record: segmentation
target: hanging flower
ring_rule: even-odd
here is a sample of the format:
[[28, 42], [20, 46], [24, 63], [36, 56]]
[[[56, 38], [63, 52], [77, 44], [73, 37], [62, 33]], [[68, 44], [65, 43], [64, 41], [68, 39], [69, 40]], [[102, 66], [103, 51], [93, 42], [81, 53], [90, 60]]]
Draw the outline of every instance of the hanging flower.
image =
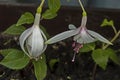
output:
[[46, 42], [46, 44], [50, 44], [55, 43], [59, 41], [63, 40], [72, 36], [73, 36], [73, 38], [74, 42], [72, 46], [74, 49], [75, 53], [78, 53], [80, 48], [84, 45], [82, 44], [90, 43], [94, 42], [98, 40], [105, 43], [109, 44], [113, 44], [107, 40], [107, 39], [103, 37], [99, 34], [93, 31], [89, 30], [86, 28], [87, 16], [83, 16], [82, 19], [81, 26], [78, 28], [77, 29], [74, 25], [70, 24], [69, 27], [70, 30], [63, 32], [53, 37]]
[[27, 55], [32, 59], [36, 59], [37, 60], [42, 53], [46, 50], [47, 45], [43, 43], [47, 40], [47, 39], [45, 35], [41, 29], [39, 28], [40, 14], [36, 13], [35, 19], [34, 23], [32, 27], [24, 31], [21, 35], [19, 39], [20, 43], [20, 45], [22, 49], [25, 53]]
[[87, 16], [83, 16], [82, 19], [81, 26], [78, 28], [77, 29], [74, 25], [70, 24], [69, 27], [70, 30], [63, 32], [53, 37], [46, 42], [46, 44], [50, 44], [55, 43], [59, 41], [63, 40], [72, 36], [74, 36], [73, 39], [74, 41], [78, 43], [83, 44], [94, 42], [98, 40], [105, 43], [109, 44], [113, 44], [107, 40], [107, 39], [103, 37], [99, 34], [93, 31], [89, 30], [86, 28]]

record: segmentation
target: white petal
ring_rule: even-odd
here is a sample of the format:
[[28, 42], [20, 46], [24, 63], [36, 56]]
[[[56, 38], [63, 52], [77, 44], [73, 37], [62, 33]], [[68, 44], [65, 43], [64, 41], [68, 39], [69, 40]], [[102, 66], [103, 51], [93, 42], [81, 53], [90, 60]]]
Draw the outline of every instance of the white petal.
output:
[[78, 34], [74, 36], [73, 39], [75, 41], [77, 41], [81, 36], [82, 35]]
[[86, 34], [82, 35], [81, 33], [81, 37], [83, 40], [83, 42], [84, 44], [94, 42], [97, 40], [95, 39], [90, 35], [86, 32]]
[[103, 37], [99, 34], [93, 31], [89, 30], [88, 29], [88, 33], [92, 36], [100, 41], [105, 43], [113, 45], [112, 44], [112, 43], [105, 38]]
[[[32, 57], [32, 53], [29, 51], [31, 51], [32, 41], [32, 36], [30, 36], [27, 41], [27, 45], [26, 45], [29, 53]], [[43, 50], [40, 52], [38, 56], [42, 54], [46, 49], [47, 48], [47, 44], [44, 44]], [[44, 39], [44, 41], [47, 41], [47, 37], [45, 35], [42, 30], [40, 30], [42, 35]], [[34, 58], [36, 58], [35, 56]]]
[[20, 45], [22, 49], [25, 53], [26, 54], [28, 55], [28, 53], [25, 49], [24, 45], [27, 38], [31, 35], [33, 27], [31, 28], [30, 28], [24, 31], [21, 35], [19, 39], [20, 43]]
[[[47, 38], [43, 31], [41, 29], [41, 33], [44, 39], [44, 42], [47, 41]], [[44, 44], [44, 47], [41, 53], [41, 54], [46, 50], [47, 46], [47, 44]]]
[[46, 41], [47, 41], [47, 37], [46, 36], [42, 30], [40, 30], [42, 35], [45, 40]]
[[77, 35], [81, 36], [77, 39], [77, 41], [78, 43], [83, 44], [90, 43], [96, 41], [96, 39], [95, 39], [86, 32], [87, 33], [82, 34], [82, 33]]
[[79, 38], [77, 41], [77, 43], [83, 44], [84, 42], [82, 38]]
[[38, 57], [41, 53], [41, 52], [43, 49], [44, 45], [44, 41], [42, 36], [40, 30], [39, 26], [35, 26], [35, 27], [32, 34], [32, 50], [31, 48], [32, 57]]
[[58, 34], [55, 36], [51, 38], [47, 41], [46, 40], [46, 44], [50, 44], [55, 43], [70, 37], [76, 35], [78, 33], [77, 30], [70, 30], [68, 31], [63, 32], [59, 34]]
[[68, 28], [71, 30], [77, 29], [73, 24], [69, 24]]
[[26, 43], [27, 50], [30, 56], [31, 55], [32, 55], [31, 51], [32, 47], [32, 35], [31, 35], [27, 38]]

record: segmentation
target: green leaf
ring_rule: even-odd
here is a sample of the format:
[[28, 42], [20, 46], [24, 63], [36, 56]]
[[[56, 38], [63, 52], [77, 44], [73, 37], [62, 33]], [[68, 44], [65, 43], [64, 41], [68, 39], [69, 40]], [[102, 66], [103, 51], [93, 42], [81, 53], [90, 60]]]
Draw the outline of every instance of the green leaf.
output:
[[8, 53], [9, 53], [14, 49], [2, 49], [4, 50], [0, 50], [0, 55], [1, 53], [4, 57], [8, 55]]
[[33, 13], [27, 12], [23, 14], [18, 21], [16, 25], [17, 26], [19, 26], [25, 24], [29, 24], [33, 23], [34, 19], [34, 16], [31, 14]]
[[25, 29], [25, 27], [23, 26], [17, 26], [14, 24], [12, 25], [8, 28], [8, 29], [3, 32], [3, 34], [16, 35], [20, 35]]
[[0, 63], [0, 64], [5, 66], [11, 69], [21, 69], [25, 67], [29, 62], [29, 58], [21, 51], [16, 49], [10, 49], [6, 50], [6, 49], [1, 51], [4, 52], [1, 54], [8, 54], [3, 56], [5, 56], [5, 57]]
[[101, 27], [110, 26], [114, 26], [114, 24], [113, 20], [108, 21], [107, 19], [104, 19], [101, 25]]
[[95, 43], [91, 43], [87, 44], [84, 44], [82, 48], [80, 48], [80, 52], [88, 52], [95, 49]]
[[96, 63], [97, 64], [102, 68], [105, 70], [106, 68], [109, 56], [109, 51], [101, 49], [97, 49], [92, 52], [92, 57], [93, 59]]
[[48, 9], [49, 10], [47, 10], [42, 14], [42, 18], [45, 19], [52, 19], [56, 17], [57, 15], [57, 14]]
[[46, 59], [44, 54], [42, 54], [40, 59], [37, 61], [33, 61], [34, 67], [35, 75], [37, 79], [38, 80], [42, 80], [46, 77], [47, 71]]
[[109, 58], [115, 63], [119, 65], [120, 65], [120, 60], [114, 50], [109, 48], [109, 49], [106, 50], [109, 51]]
[[50, 10], [54, 13], [55, 13], [59, 10], [61, 5], [60, 0], [48, 0], [48, 6]]

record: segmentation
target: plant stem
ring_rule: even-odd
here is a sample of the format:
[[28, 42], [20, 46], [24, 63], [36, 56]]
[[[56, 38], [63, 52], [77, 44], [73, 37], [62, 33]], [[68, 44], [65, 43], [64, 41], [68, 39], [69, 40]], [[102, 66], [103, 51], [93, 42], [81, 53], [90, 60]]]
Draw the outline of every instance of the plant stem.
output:
[[112, 25], [112, 29], [113, 28], [115, 34], [117, 34], [117, 31], [114, 25]]
[[81, 1], [82, 0], [79, 0], [80, 5], [84, 13], [85, 12], [86, 12]]
[[93, 69], [92, 80], [95, 80], [96, 71], [97, 67], [97, 64], [95, 64]]
[[83, 12], [83, 14], [81, 15], [86, 16], [87, 14], [81, 1], [82, 0], [78, 0]]
[[42, 8], [45, 1], [46, 0], [42, 0], [41, 4], [40, 5], [37, 9], [37, 13], [41, 13], [42, 12]]
[[[110, 42], [112, 43], [113, 42], [117, 39], [120, 33], [120, 29], [112, 39]], [[102, 49], [105, 49], [111, 44], [107, 44], [104, 46], [103, 47]]]
[[[112, 27], [115, 33], [115, 35], [110, 42], [112, 43], [113, 42], [119, 37], [120, 31], [119, 29], [118, 33], [116, 29], [114, 26]], [[95, 80], [96, 71], [97, 67], [97, 64], [95, 64], [93, 69], [93, 73], [92, 80]], [[106, 44], [106, 45], [102, 47], [102, 49], [106, 49], [110, 44]]]

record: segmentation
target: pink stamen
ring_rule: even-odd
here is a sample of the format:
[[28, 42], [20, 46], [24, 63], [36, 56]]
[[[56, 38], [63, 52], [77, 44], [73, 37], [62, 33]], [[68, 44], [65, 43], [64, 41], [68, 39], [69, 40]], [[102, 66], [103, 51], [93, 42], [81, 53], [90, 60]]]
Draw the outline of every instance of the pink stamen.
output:
[[76, 54], [76, 51], [73, 56], [72, 62], [76, 61], [75, 60]]
[[77, 43], [73, 42], [72, 47], [75, 47], [76, 44]]
[[83, 45], [78, 43], [75, 43], [74, 49], [73, 49], [77, 54], [79, 51], [79, 49], [83, 47]]
[[74, 47], [73, 51], [74, 50], [75, 51], [73, 57], [72, 62], [76, 61], [75, 60], [76, 53], [79, 53], [80, 48], [84, 47], [82, 46], [84, 45], [74, 42], [72, 45], [72, 47]]

